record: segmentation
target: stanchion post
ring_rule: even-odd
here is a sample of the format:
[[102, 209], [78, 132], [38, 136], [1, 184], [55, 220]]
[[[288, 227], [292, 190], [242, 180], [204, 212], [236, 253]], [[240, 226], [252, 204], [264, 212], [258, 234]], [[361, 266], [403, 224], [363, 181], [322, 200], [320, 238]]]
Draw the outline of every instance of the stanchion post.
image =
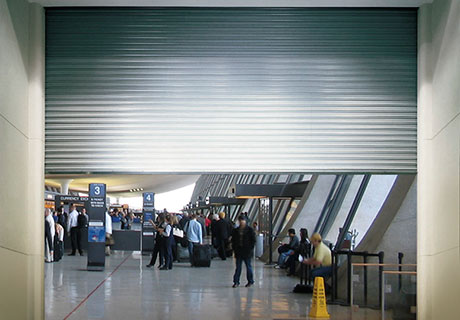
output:
[[337, 269], [336, 262], [336, 257], [335, 250], [333, 250], [332, 253], [332, 287], [331, 302], [334, 303], [335, 301], [336, 285], [336, 267]]
[[347, 261], [348, 277], [347, 282], [348, 300], [347, 298], [348, 305], [351, 305], [351, 298], [350, 291], [351, 293], [351, 288], [352, 282], [351, 284], [352, 278], [352, 273], [351, 275], [352, 267], [352, 257], [351, 252], [348, 252], [347, 255]]
[[381, 313], [381, 319], [384, 320], [385, 318], [385, 313], [384, 304], [385, 306], [384, 298], [385, 300], [384, 293], [384, 275], [382, 271], [380, 278], [381, 276], [380, 283], [380, 295]]
[[[399, 266], [398, 269], [401, 273], [402, 269], [402, 265], [401, 267], [403, 260], [404, 254], [401, 252], [399, 252], [398, 255], [398, 262]], [[402, 276], [400, 273], [398, 276], [398, 291], [401, 291], [402, 285]]]
[[[367, 306], [368, 302], [368, 273], [367, 266], [364, 266], [363, 275], [364, 273], [364, 305]], [[368, 253], [369, 252], [365, 251], [363, 257], [363, 262], [366, 263], [367, 263]]]
[[[379, 291], [380, 298], [379, 300], [382, 305], [383, 293], [384, 288], [383, 283], [383, 267], [381, 266], [379, 266], [379, 282], [380, 286]], [[379, 264], [383, 264], [384, 262], [384, 252], [382, 251], [380, 251], [378, 255], [379, 257]]]

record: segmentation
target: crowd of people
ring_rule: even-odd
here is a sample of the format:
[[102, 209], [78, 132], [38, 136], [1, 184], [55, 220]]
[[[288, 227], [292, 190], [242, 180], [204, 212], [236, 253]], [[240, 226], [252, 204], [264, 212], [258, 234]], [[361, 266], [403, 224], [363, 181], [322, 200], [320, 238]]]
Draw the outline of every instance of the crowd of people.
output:
[[151, 259], [147, 267], [150, 268], [156, 265], [157, 260], [159, 260], [158, 267], [161, 270], [171, 270], [173, 267], [173, 262], [180, 260], [180, 252], [185, 249], [188, 251], [188, 255], [191, 266], [195, 266], [194, 255], [194, 248], [203, 245], [206, 237], [208, 234], [211, 241], [210, 248], [216, 254], [222, 261], [234, 255], [236, 260], [236, 267], [233, 279], [233, 287], [239, 286], [243, 261], [246, 267], [247, 281], [246, 287], [253, 286], [254, 280], [252, 265], [251, 261], [256, 241], [256, 235], [254, 229], [249, 226], [247, 214], [239, 217], [237, 223], [233, 224], [226, 216], [224, 212], [206, 217], [203, 215], [193, 213], [189, 215], [186, 211], [183, 215], [178, 215], [166, 213], [159, 214], [156, 221], [149, 220], [156, 233], [153, 251]]
[[[211, 252], [222, 260], [235, 256], [235, 271], [233, 279], [233, 287], [239, 286], [243, 262], [246, 268], [247, 287], [252, 286], [254, 281], [252, 262], [256, 240], [257, 225], [256, 221], [250, 227], [247, 213], [240, 215], [236, 223], [230, 221], [224, 212], [207, 216], [200, 214], [184, 212], [182, 215], [165, 212], [159, 214], [155, 220], [148, 221], [153, 227], [155, 233], [153, 250], [151, 259], [147, 267], [151, 268], [159, 261], [158, 266], [159, 270], [172, 270], [174, 261], [180, 261], [182, 254], [187, 250], [190, 263], [194, 267], [194, 247], [202, 246], [205, 242], [205, 238], [209, 235]], [[319, 276], [327, 278], [332, 274], [331, 259], [331, 251], [323, 242], [320, 234], [315, 233], [309, 238], [307, 229], [303, 228], [300, 231], [300, 240], [293, 228], [288, 230], [288, 241], [279, 245], [278, 250], [279, 256], [275, 269], [286, 269], [288, 276], [295, 275], [298, 262], [312, 267], [310, 275], [312, 279]], [[84, 207], [79, 212], [74, 204], [70, 204], [68, 213], [61, 207], [53, 213], [49, 209], [45, 209], [45, 263], [60, 261], [64, 253], [64, 238], [69, 236], [72, 250], [68, 255], [73, 256], [78, 252], [83, 257], [82, 242], [82, 229], [88, 226], [88, 216]], [[111, 214], [106, 213], [106, 255], [110, 255], [110, 248], [113, 244], [112, 231], [112, 216], [120, 217], [121, 229], [131, 230], [133, 220], [133, 214], [115, 209]]]
[[279, 255], [278, 262], [275, 266], [276, 269], [287, 269], [287, 276], [295, 275], [296, 265], [296, 261], [300, 261], [302, 264], [311, 266], [310, 278], [313, 280], [317, 277], [329, 278], [332, 274], [332, 256], [331, 251], [327, 245], [322, 240], [320, 233], [314, 233], [309, 239], [307, 229], [303, 228], [300, 231], [300, 241], [294, 229], [289, 229], [288, 232], [289, 241], [286, 243], [280, 243], [278, 250]]
[[64, 238], [69, 237], [70, 238], [72, 250], [69, 256], [75, 256], [77, 250], [82, 257], [84, 254], [82, 248], [82, 230], [88, 226], [88, 216], [84, 207], [79, 212], [74, 204], [70, 204], [69, 209], [69, 213], [65, 211], [64, 207], [60, 207], [54, 213], [48, 208], [45, 209], [45, 263], [58, 262], [64, 256]]
[[233, 225], [229, 220], [225, 219], [225, 213], [221, 212], [219, 215], [215, 215], [208, 217], [198, 214], [189, 214], [186, 212], [181, 215], [177, 215], [172, 213], [160, 213], [155, 221], [149, 220], [155, 231], [155, 242], [151, 260], [147, 267], [153, 267], [159, 257], [159, 263], [158, 267], [163, 270], [168, 270], [172, 268], [172, 261], [179, 261], [182, 248], [186, 247], [191, 264], [193, 264], [193, 250], [194, 246], [203, 245], [205, 237], [210, 234], [213, 246], [217, 250], [219, 257], [223, 260], [227, 259], [229, 244], [229, 240]]
[[131, 212], [127, 209], [118, 210], [118, 208], [115, 208], [112, 212], [108, 212], [111, 217], [118, 217], [120, 220], [120, 229], [123, 230], [131, 230], [134, 220], [135, 216], [133, 212]]

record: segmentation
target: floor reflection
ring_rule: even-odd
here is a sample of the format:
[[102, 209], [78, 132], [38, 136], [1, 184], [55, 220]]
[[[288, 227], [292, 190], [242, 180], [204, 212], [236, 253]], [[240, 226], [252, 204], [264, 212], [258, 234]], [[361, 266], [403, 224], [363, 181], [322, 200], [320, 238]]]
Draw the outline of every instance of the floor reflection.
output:
[[[81, 271], [86, 269], [87, 257], [65, 257], [62, 261], [45, 265], [45, 298], [46, 320], [63, 319], [75, 308], [99, 285], [101, 286], [67, 319], [219, 319], [305, 319], [311, 299], [311, 295], [297, 294], [291, 293], [298, 279], [285, 276], [283, 272], [259, 262], [254, 263], [256, 284], [250, 288], [241, 287], [231, 288], [234, 269], [234, 260], [221, 261], [214, 259], [210, 268], [191, 268], [188, 263], [175, 264], [173, 270], [161, 271], [155, 267], [148, 270], [145, 266], [151, 257], [129, 252], [117, 252], [106, 259], [106, 269], [102, 272], [93, 272]], [[349, 308], [329, 306], [329, 311], [335, 319], [379, 319], [379, 313], [372, 311], [349, 312]], [[122, 263], [119, 269], [109, 277], [113, 270]], [[245, 277], [244, 270], [241, 278]]]

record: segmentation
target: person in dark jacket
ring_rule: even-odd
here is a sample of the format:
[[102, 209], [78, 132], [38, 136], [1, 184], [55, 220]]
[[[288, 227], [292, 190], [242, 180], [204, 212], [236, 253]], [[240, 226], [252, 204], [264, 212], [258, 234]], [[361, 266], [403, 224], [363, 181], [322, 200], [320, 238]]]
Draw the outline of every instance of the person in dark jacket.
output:
[[303, 258], [308, 258], [310, 257], [311, 245], [309, 240], [308, 233], [307, 229], [304, 228], [300, 229], [300, 242], [298, 247], [294, 252], [294, 254], [290, 255], [285, 263], [289, 271], [287, 275], [291, 276], [295, 274], [295, 262], [298, 261], [298, 258], [300, 254]]
[[67, 222], [68, 214], [64, 211], [64, 207], [62, 206], [60, 207], [59, 207], [57, 215], [58, 219], [57, 223], [59, 223], [64, 229], [64, 236], [67, 232], [71, 232], [68, 230], [67, 229]]
[[247, 278], [248, 282], [245, 287], [251, 287], [254, 283], [253, 272], [251, 264], [251, 261], [253, 254], [254, 247], [256, 242], [256, 238], [254, 230], [249, 226], [248, 226], [246, 218], [243, 215], [238, 218], [239, 222], [239, 228], [233, 229], [232, 236], [232, 245], [234, 252], [236, 260], [236, 268], [235, 273], [233, 279], [233, 288], [239, 287], [240, 275], [241, 277], [242, 262], [244, 261], [246, 268]]
[[290, 239], [288, 244], [284, 244], [282, 245], [283, 249], [285, 246], [286, 250], [281, 252], [278, 259], [278, 264], [274, 267], [277, 268], [285, 268], [286, 266], [284, 265], [289, 256], [293, 255], [296, 249], [298, 248], [299, 244], [299, 240], [297, 236], [295, 234], [295, 230], [291, 228], [291, 229], [288, 230], [289, 239]]
[[168, 270], [172, 269], [173, 263], [173, 259], [172, 248], [175, 244], [173, 233], [172, 220], [170, 214], [166, 214], [165, 219], [165, 223], [161, 227], [156, 230], [160, 232], [163, 237], [163, 252], [165, 260], [165, 264], [159, 270]]
[[184, 212], [182, 216], [182, 220], [181, 218], [179, 222], [179, 227], [181, 230], [185, 230], [185, 226], [190, 219], [189, 216], [190, 215], [186, 212]]
[[226, 260], [226, 244], [229, 237], [228, 230], [228, 223], [223, 219], [219, 217], [221, 216], [225, 217], [225, 213], [221, 212], [216, 220], [213, 225], [213, 236], [215, 239], [215, 245], [217, 249], [219, 256], [222, 260]]
[[163, 243], [163, 237], [160, 232], [157, 231], [157, 228], [162, 225], [163, 225], [164, 221], [164, 214], [161, 213], [158, 217], [156, 223], [151, 220], [149, 220], [155, 230], [155, 238], [154, 247], [153, 249], [151, 261], [147, 265], [149, 268], [155, 265], [158, 256], [159, 254], [159, 268], [163, 267], [164, 262], [163, 249], [162, 251]]

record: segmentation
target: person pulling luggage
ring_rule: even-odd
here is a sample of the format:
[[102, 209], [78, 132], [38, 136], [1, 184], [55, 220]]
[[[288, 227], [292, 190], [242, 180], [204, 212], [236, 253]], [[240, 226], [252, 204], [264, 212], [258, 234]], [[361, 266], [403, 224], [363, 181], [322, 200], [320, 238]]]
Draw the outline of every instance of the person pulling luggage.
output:
[[187, 223], [184, 230], [189, 244], [188, 249], [189, 247], [189, 251], [190, 261], [192, 266], [194, 265], [193, 260], [193, 250], [194, 246], [199, 245], [203, 243], [203, 239], [202, 228], [200, 224], [197, 220], [197, 218], [196, 214], [192, 214], [191, 216], [191, 220], [187, 222]]

